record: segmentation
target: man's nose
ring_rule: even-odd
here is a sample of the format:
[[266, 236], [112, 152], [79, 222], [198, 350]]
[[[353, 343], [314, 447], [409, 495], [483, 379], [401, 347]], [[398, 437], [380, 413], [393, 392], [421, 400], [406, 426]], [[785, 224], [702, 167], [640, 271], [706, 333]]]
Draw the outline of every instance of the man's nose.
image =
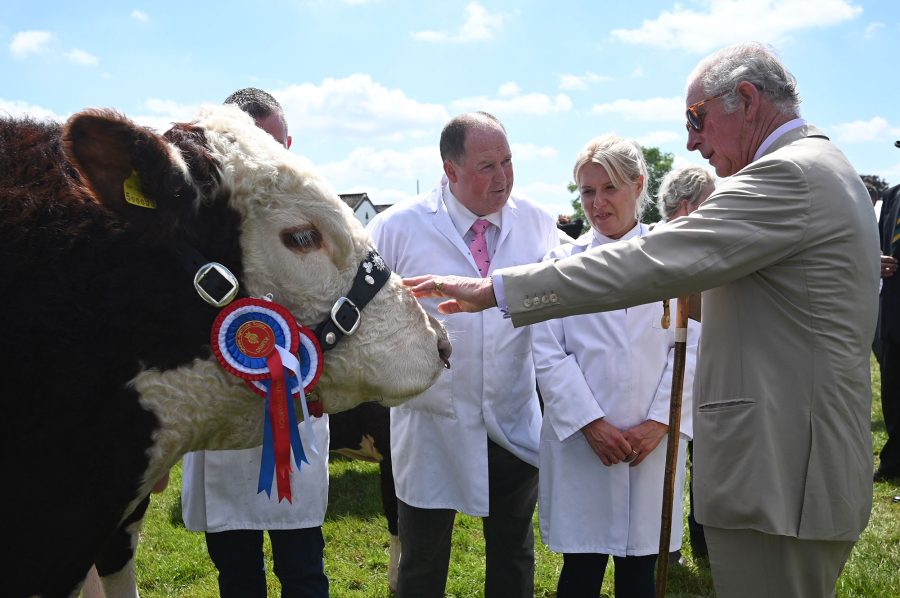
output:
[[688, 125], [687, 130], [688, 135], [687, 138], [686, 147], [688, 151], [696, 151], [700, 141], [698, 132]]

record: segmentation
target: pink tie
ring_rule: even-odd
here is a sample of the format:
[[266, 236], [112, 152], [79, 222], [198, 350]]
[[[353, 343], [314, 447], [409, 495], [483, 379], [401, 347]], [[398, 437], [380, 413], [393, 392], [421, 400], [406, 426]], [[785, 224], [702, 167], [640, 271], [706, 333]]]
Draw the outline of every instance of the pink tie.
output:
[[488, 272], [490, 264], [490, 260], [486, 241], [485, 232], [491, 225], [489, 221], [482, 219], [477, 219], [470, 228], [475, 233], [469, 245], [470, 250], [474, 258], [476, 264], [482, 277], [486, 276]]

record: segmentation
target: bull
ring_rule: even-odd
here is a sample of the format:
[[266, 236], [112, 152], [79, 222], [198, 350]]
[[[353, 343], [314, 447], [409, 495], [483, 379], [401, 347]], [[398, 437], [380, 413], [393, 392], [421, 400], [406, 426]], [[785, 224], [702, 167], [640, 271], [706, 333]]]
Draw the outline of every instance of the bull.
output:
[[[140, 523], [152, 487], [187, 451], [248, 448], [261, 443], [265, 404], [243, 381], [223, 370], [210, 349], [210, 330], [226, 291], [250, 297], [268, 297], [285, 307], [301, 324], [327, 330], [325, 367], [315, 394], [327, 412], [337, 412], [373, 398], [391, 407], [429, 387], [446, 363], [450, 347], [442, 327], [424, 313], [396, 275], [390, 275], [361, 312], [347, 295], [374, 260], [369, 238], [347, 207], [302, 157], [287, 152], [234, 106], [209, 106], [193, 122], [177, 124], [161, 135], [113, 111], [93, 109], [74, 114], [65, 124], [13, 118], [0, 118], [0, 328], [4, 345], [0, 356], [5, 414], [0, 420], [5, 490], [3, 494], [4, 596], [68, 596], [76, 592], [92, 564], [97, 562], [109, 594], [135, 595], [132, 560]], [[207, 289], [197, 266], [216, 263], [215, 274], [224, 279]]]

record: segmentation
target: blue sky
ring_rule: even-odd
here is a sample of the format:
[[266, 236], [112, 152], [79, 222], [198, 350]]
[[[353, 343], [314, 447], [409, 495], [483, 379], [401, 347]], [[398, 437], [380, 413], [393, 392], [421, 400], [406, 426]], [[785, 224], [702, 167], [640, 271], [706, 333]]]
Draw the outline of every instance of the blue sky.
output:
[[272, 92], [284, 105], [297, 152], [310, 158], [338, 192], [367, 191], [375, 203], [388, 203], [433, 187], [442, 173], [437, 144], [442, 125], [461, 111], [483, 109], [494, 113], [505, 123], [513, 151], [517, 191], [543, 204], [553, 213], [569, 213], [571, 169], [577, 152], [591, 137], [611, 131], [676, 155], [676, 165], [704, 164], [702, 157], [685, 149], [683, 94], [687, 77], [700, 58], [731, 42], [755, 40], [772, 44], [799, 82], [802, 116], [821, 128], [838, 144], [861, 174], [877, 174], [892, 184], [900, 183], [900, 151], [892, 143], [900, 138], [900, 3], [895, 0], [692, 0], [674, 1], [478, 0], [313, 0], [189, 2], [55, 2], [11, 0], [0, 13], [0, 112], [63, 119], [86, 106], [112, 107], [143, 124], [164, 130], [170, 122], [190, 120], [202, 103], [220, 102], [235, 89], [252, 85]]

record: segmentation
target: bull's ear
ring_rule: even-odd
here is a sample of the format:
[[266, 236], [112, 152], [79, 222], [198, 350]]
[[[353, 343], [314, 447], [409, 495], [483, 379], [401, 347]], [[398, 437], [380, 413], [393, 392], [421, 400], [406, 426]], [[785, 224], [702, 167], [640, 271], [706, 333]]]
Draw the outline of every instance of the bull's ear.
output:
[[165, 236], [189, 218], [196, 193], [185, 164], [164, 138], [147, 128], [139, 126], [115, 111], [91, 109], [73, 115], [65, 125], [63, 136], [65, 151], [99, 201], [129, 223], [150, 233]]

